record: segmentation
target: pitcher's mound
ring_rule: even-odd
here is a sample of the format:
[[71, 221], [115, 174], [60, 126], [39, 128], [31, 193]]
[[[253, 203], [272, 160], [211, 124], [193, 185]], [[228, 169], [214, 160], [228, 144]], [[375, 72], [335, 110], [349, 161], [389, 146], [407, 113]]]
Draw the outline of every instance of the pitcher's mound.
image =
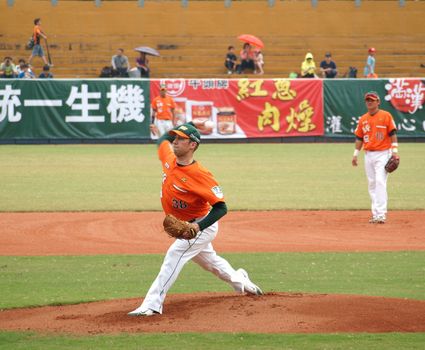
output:
[[168, 295], [164, 308], [164, 314], [151, 317], [131, 317], [126, 314], [140, 305], [140, 299], [127, 299], [71, 305], [7, 310], [0, 312], [0, 330], [28, 330], [46, 332], [84, 334], [135, 332], [244, 332], [267, 333], [319, 333], [344, 332], [425, 332], [425, 301], [351, 295], [306, 294], [298, 293], [268, 293], [263, 296], [247, 296], [225, 293], [186, 294]]

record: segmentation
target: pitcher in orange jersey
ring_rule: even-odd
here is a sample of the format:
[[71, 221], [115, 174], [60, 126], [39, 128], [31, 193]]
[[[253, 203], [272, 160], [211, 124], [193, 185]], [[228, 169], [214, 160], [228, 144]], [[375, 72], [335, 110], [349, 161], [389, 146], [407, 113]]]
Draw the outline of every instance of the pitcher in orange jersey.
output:
[[387, 182], [388, 174], [385, 169], [385, 165], [390, 157], [398, 157], [398, 145], [396, 131], [397, 130], [392, 116], [389, 112], [379, 109], [380, 101], [379, 95], [376, 92], [372, 91], [365, 94], [365, 101], [368, 112], [361, 117], [356, 128], [355, 133], [356, 138], [355, 145], [355, 149], [352, 160], [352, 166], [358, 166], [358, 154], [363, 146], [365, 153], [365, 168], [368, 181], [368, 190], [370, 195], [372, 216], [370, 223], [385, 223], [387, 211]]
[[193, 227], [197, 233], [196, 237], [190, 240], [176, 239], [167, 252], [159, 273], [150, 288], [140, 307], [129, 313], [130, 316], [151, 316], [162, 313], [164, 300], [168, 291], [174, 283], [183, 267], [188, 261], [192, 260], [224, 281], [228, 283], [238, 292], [259, 295], [263, 294], [261, 289], [250, 280], [246, 271], [242, 269], [235, 270], [225, 259], [217, 255], [211, 243], [218, 233], [218, 220], [227, 213], [223, 192], [211, 173], [192, 157], [199, 146], [201, 137], [199, 132], [192, 123], [187, 123], [173, 129], [158, 139], [158, 153], [163, 169], [161, 200], [162, 206], [165, 214], [172, 214], [178, 218], [192, 223]]

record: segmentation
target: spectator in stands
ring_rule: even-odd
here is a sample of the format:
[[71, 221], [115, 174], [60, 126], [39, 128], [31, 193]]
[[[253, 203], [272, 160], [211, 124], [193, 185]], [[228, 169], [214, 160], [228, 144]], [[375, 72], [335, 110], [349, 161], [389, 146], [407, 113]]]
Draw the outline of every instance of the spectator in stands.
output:
[[[22, 71], [23, 71], [23, 67], [26, 63], [26, 61], [25, 60], [21, 58], [18, 62], [18, 66], [16, 67], [17, 73], [17, 78]], [[29, 66], [28, 71], [31, 72], [32, 72], [31, 66]]]
[[33, 72], [29, 70], [29, 64], [24, 64], [22, 67], [22, 71], [18, 76], [18, 78], [23, 79], [34, 79], [35, 77], [34, 73]]
[[353, 78], [357, 78], [357, 74], [358, 70], [356, 67], [352, 66], [350, 66], [348, 71], [344, 77]]
[[322, 77], [323, 78], [335, 78], [337, 75], [337, 68], [335, 63], [332, 59], [331, 53], [327, 52], [325, 55], [325, 60], [323, 60], [320, 64], [320, 69]]
[[227, 70], [228, 75], [229, 74], [233, 74], [233, 73], [235, 70], [236, 69], [237, 57], [234, 52], [235, 50], [236, 49], [232, 46], [229, 46], [228, 49], [228, 53], [227, 51], [225, 62], [224, 64]]
[[149, 63], [147, 56], [144, 52], [140, 52], [140, 56], [136, 59], [136, 64], [140, 72], [140, 76], [148, 78], [150, 74]]
[[101, 70], [101, 72], [99, 76], [101, 78], [112, 78], [113, 76], [113, 70], [112, 66], [104, 66]]
[[43, 67], [43, 71], [39, 76], [39, 78], [45, 79], [49, 79], [53, 78], [53, 74], [50, 71], [50, 66], [48, 65], [44, 65]]
[[3, 63], [1, 63], [0, 68], [0, 78], [14, 78], [17, 76], [17, 72], [15, 64], [14, 65], [13, 60], [11, 57], [7, 56], [6, 56]]
[[44, 54], [44, 52], [40, 42], [41, 38], [47, 39], [47, 37], [41, 28], [41, 19], [37, 17], [34, 21], [33, 37], [34, 41], [34, 47], [33, 47], [31, 56], [29, 58], [29, 62], [27, 63], [31, 64], [32, 59], [36, 56], [40, 56], [43, 60], [46, 66], [47, 65], [49, 64]]
[[240, 53], [240, 59], [241, 63], [237, 67], [237, 71], [240, 75], [242, 73], [247, 69], [249, 69], [253, 71], [255, 70], [255, 56], [250, 44], [248, 43], [244, 43], [243, 48]]
[[260, 75], [264, 74], [264, 68], [263, 70], [264, 62], [264, 57], [260, 49], [259, 48], [255, 50], [255, 67], [254, 74], [260, 74]]
[[22, 66], [26, 63], [24, 59], [19, 59], [18, 64], [16, 67], [17, 72], [17, 76], [18, 75], [23, 71]]
[[[18, 65], [16, 66], [16, 70], [18, 77], [20, 73], [24, 71], [23, 68], [24, 64], [28, 63], [22, 58], [20, 58], [18, 62]], [[29, 67], [28, 69], [31, 73], [32, 71], [31, 67], [29, 64], [28, 67]]]
[[305, 59], [302, 63], [301, 68], [301, 78], [314, 78], [316, 77], [315, 70], [316, 72], [316, 67], [315, 62], [314, 62], [312, 53], [308, 52], [305, 57]]
[[128, 72], [130, 68], [128, 57], [124, 55], [124, 51], [122, 48], [118, 48], [120, 49], [117, 49], [117, 54], [113, 56], [112, 57], [111, 63], [114, 71], [116, 71], [116, 76], [121, 77], [128, 77]]
[[364, 77], [369, 78], [376, 78], [377, 76], [375, 72], [375, 65], [376, 61], [375, 56], [376, 49], [372, 47], [368, 49], [368, 56], [365, 68], [364, 69]]

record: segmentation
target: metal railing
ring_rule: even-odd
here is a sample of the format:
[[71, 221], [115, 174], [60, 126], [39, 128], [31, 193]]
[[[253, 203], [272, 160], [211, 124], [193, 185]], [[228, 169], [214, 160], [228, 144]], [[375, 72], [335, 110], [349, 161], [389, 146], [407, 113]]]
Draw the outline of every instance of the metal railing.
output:
[[[116, 0], [79, 0], [82, 1], [93, 1], [96, 7], [100, 7], [102, 4], [102, 2], [113, 1], [118, 1]], [[323, 0], [304, 0], [306, 1], [310, 1], [313, 8], [317, 7], [320, 1], [325, 1]], [[180, 1], [183, 8], [189, 6], [189, 0], [173, 0], [176, 1]], [[17, 1], [25, 1], [23, 0], [7, 0], [7, 5], [11, 8]], [[226, 8], [231, 7], [233, 1], [231, 0], [224, 0], [224, 5]], [[145, 0], [134, 0], [134, 2], [137, 2], [139, 7], [144, 7], [145, 3]], [[345, 0], [348, 1], [354, 1], [356, 7], [360, 7], [362, 2], [361, 0]], [[269, 6], [271, 7], [275, 6], [276, 0], [266, 0]], [[405, 7], [406, 3], [406, 0], [397, 0], [400, 7]], [[50, 0], [52, 6], [57, 6], [60, 0]], [[244, 1], [251, 1], [249, 0], [232, 0], [237, 2]], [[202, 0], [191, 0], [194, 1], [204, 1]], [[217, 1], [223, 1], [223, 0], [214, 0]], [[283, 2], [286, 0], [279, 0]], [[372, 1], [374, 0], [367, 0]], [[63, 0], [61, 1], [67, 1]], [[345, 1], [341, 0], [339, 1]], [[378, 1], [380, 0], [375, 0]]]

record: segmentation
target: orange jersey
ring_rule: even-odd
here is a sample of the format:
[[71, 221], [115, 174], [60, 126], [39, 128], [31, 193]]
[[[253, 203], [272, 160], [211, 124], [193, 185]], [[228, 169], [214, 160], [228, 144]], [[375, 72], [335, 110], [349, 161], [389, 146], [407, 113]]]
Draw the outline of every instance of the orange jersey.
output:
[[175, 102], [174, 101], [170, 96], [166, 96], [163, 98], [160, 96], [156, 96], [153, 101], [151, 105], [153, 110], [157, 111], [156, 116], [157, 119], [166, 120], [172, 120], [173, 115], [171, 110], [176, 108]]
[[35, 45], [36, 44], [40, 44], [40, 35], [42, 32], [41, 27], [39, 25], [35, 25], [37, 26], [34, 26], [33, 33], [33, 37]]
[[189, 221], [207, 215], [213, 205], [219, 202], [224, 202], [224, 196], [218, 184], [211, 173], [199, 163], [195, 162], [186, 166], [181, 166], [177, 165], [176, 158], [172, 149], [171, 145], [167, 140], [161, 143], [158, 149], [159, 158], [162, 162], [163, 172], [161, 199], [162, 206], [165, 214], [172, 214], [182, 220]]
[[378, 110], [378, 112], [372, 116], [368, 113], [364, 114], [360, 119], [357, 127], [354, 133], [358, 137], [363, 139], [363, 146], [365, 151], [379, 151], [386, 150], [391, 148], [391, 138], [388, 134], [392, 131], [397, 129], [392, 116], [389, 112], [382, 110]]

